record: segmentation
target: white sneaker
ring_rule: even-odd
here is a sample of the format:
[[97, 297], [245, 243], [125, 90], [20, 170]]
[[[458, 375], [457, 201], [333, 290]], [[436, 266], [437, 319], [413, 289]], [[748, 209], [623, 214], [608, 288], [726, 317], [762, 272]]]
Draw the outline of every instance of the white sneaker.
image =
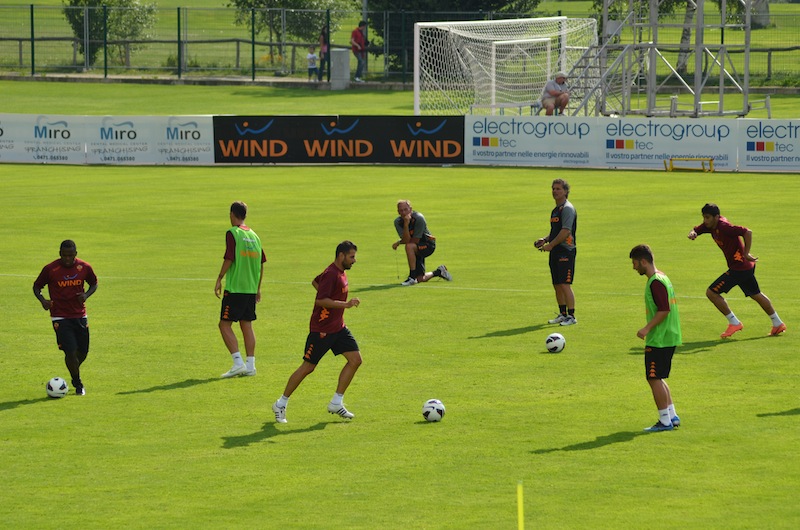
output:
[[247, 370], [241, 375], [246, 376], [255, 376], [257, 372], [256, 368], [251, 369], [253, 370]]
[[558, 316], [552, 319], [548, 320], [549, 325], [550, 324], [559, 324], [564, 321], [568, 318], [566, 315], [560, 314]]
[[354, 418], [354, 414], [348, 411], [343, 404], [339, 405], [336, 405], [332, 403], [329, 403], [327, 409], [329, 413], [338, 415], [343, 418], [350, 419]]
[[365, 81], [360, 78], [356, 77], [355, 79], [354, 77], [354, 82], [358, 83], [362, 83]]
[[562, 326], [567, 326], [577, 324], [577, 319], [573, 316], [568, 316], [559, 324]]
[[229, 378], [240, 375], [244, 375], [246, 371], [246, 367], [245, 363], [240, 365], [235, 365], [227, 372], [221, 375], [222, 378]]
[[281, 423], [287, 423], [286, 416], [285, 418], [286, 410], [286, 406], [282, 407], [278, 406], [278, 402], [277, 401], [272, 405], [272, 409], [275, 415], [276, 422]]
[[452, 276], [447, 269], [445, 265], [440, 265], [436, 270], [440, 271], [440, 275], [444, 280], [448, 281], [452, 281]]
[[419, 282], [414, 278], [410, 277], [401, 283], [402, 286], [411, 286], [416, 284]]

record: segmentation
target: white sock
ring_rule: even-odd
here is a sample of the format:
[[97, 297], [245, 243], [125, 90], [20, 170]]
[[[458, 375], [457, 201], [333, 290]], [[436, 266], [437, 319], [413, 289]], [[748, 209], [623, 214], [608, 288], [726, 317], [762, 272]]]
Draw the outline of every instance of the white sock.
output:
[[343, 399], [343, 394], [335, 393], [331, 401], [331, 404], [336, 405], [342, 405]]
[[231, 354], [233, 360], [234, 366], [240, 366], [244, 364], [241, 356], [241, 353], [237, 351]]
[[277, 402], [278, 407], [282, 408], [286, 407], [288, 403], [289, 397], [282, 395]]
[[675, 404], [671, 404], [668, 406], [668, 410], [670, 419], [676, 417], [677, 415], [674, 405]]
[[671, 418], [669, 414], [669, 410], [668, 408], [666, 409], [659, 409], [659, 420], [662, 424], [666, 426], [671, 425]]
[[253, 356], [250, 356], [246, 357], [246, 362], [247, 370], [251, 371], [255, 369], [255, 357]]
[[731, 325], [738, 325], [742, 323], [738, 320], [738, 319], [733, 312], [732, 312], [727, 315], [725, 315]]
[[769, 315], [770, 320], [771, 319], [773, 326], [777, 327], [778, 326], [782, 323], [782, 321], [779, 317], [777, 313], [778, 312], [776, 312], [771, 315]]

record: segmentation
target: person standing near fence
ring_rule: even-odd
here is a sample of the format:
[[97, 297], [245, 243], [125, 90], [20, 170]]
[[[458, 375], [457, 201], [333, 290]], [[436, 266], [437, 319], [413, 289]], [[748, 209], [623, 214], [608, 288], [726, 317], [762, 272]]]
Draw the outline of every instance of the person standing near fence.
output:
[[330, 71], [329, 41], [328, 30], [326, 26], [322, 26], [319, 37], [319, 58], [318, 81], [322, 82], [324, 75], [326, 63]]
[[315, 51], [314, 46], [310, 46], [308, 50], [307, 58], [308, 66], [308, 82], [312, 82], [312, 77], [316, 82], [318, 79], [318, 72], [317, 65], [318, 57]]
[[367, 42], [366, 38], [367, 22], [362, 20], [352, 32], [350, 41], [351, 49], [357, 60], [357, 67], [354, 79], [355, 83], [360, 83], [364, 82], [362, 78], [366, 64], [366, 54]]

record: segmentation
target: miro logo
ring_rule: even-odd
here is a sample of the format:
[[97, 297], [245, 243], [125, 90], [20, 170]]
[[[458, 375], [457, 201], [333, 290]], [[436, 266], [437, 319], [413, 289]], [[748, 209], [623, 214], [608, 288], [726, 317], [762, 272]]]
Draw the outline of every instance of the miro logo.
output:
[[166, 136], [167, 140], [201, 140], [201, 134], [198, 123], [195, 121], [191, 121], [184, 123], [175, 123], [178, 118], [170, 117], [166, 131]]
[[100, 129], [100, 136], [101, 140], [134, 140], [137, 138], [137, 134], [134, 128], [134, 122], [129, 121], [118, 123], [112, 123], [107, 126], [106, 124], [109, 119], [105, 119]]
[[49, 139], [66, 140], [70, 138], [71, 134], [68, 123], [64, 120], [52, 122], [48, 122], [46, 116], [38, 116], [36, 125], [34, 125], [34, 139]]

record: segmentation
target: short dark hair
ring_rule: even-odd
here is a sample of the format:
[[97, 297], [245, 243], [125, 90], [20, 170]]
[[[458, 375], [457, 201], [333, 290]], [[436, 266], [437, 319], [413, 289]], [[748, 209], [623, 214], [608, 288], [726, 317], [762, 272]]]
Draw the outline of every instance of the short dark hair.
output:
[[630, 259], [641, 260], [645, 260], [652, 264], [654, 261], [652, 250], [647, 244], [641, 244], [636, 246], [631, 250], [629, 255]]
[[568, 198], [570, 190], [570, 186], [569, 184], [566, 180], [560, 178], [553, 180], [553, 181], [551, 185], [560, 184], [563, 188]]
[[237, 202], [232, 203], [230, 208], [230, 212], [234, 214], [237, 218], [242, 220], [246, 219], [248, 206], [244, 202], [240, 201], [235, 201]]
[[707, 203], [701, 208], [701, 213], [705, 215], [709, 215], [714, 216], [721, 215], [719, 207], [713, 203]]
[[352, 241], [346, 240], [338, 245], [336, 249], [336, 256], [338, 257], [339, 253], [347, 254], [352, 250], [358, 251], [357, 247]]
[[363, 27], [367, 25], [367, 22], [363, 20], [361, 20], [358, 25], [358, 27]]
[[68, 240], [61, 241], [60, 247], [60, 251], [67, 249], [73, 250], [77, 250], [76, 245], [76, 243], [72, 240]]

